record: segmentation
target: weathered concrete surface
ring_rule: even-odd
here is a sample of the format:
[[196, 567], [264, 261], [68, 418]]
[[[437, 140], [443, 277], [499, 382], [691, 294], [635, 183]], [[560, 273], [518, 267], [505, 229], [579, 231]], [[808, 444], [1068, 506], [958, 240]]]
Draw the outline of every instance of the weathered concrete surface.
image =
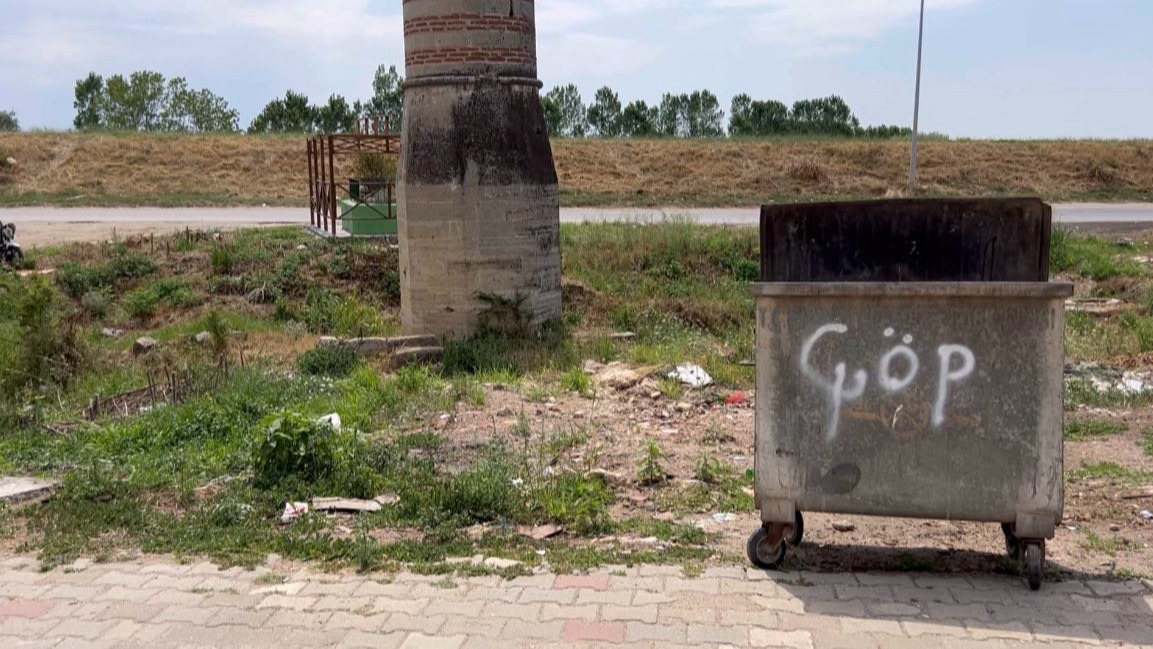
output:
[[327, 336], [320, 338], [319, 347], [337, 347], [347, 349], [360, 356], [368, 357], [389, 355], [405, 348], [438, 346], [440, 341], [436, 336], [406, 336], [386, 338], [377, 337], [345, 339]]
[[794, 510], [1016, 523], [1021, 537], [1050, 538], [1063, 510], [1063, 423], [1064, 301], [1072, 292], [1072, 286], [1046, 283], [798, 283], [754, 284], [757, 301], [757, 500], [766, 522], [791, 522]]
[[487, 307], [477, 296], [487, 294], [514, 300], [522, 296], [525, 318], [532, 326], [561, 317], [561, 292], [559, 236], [559, 194], [556, 174], [539, 96], [536, 64], [535, 5], [529, 0], [411, 0], [404, 3], [406, 66], [404, 139], [399, 168], [399, 227], [403, 326], [406, 333], [462, 338], [476, 331], [478, 315]]
[[[160, 562], [94, 564], [84, 560], [43, 573], [33, 558], [0, 558], [0, 647], [101, 647], [162, 649], [243, 647], [276, 649], [353, 647], [548, 648], [620, 647], [630, 649], [785, 647], [796, 649], [876, 649], [898, 647], [947, 647], [973, 649], [1024, 647], [1150, 646], [1153, 642], [1153, 592], [1143, 582], [1064, 582], [1040, 593], [1026, 593], [1020, 579], [1001, 576], [793, 572], [775, 574], [724, 566], [707, 568], [701, 578], [687, 578], [677, 566], [607, 567], [586, 575], [539, 574], [507, 580], [494, 576], [444, 578], [420, 575], [339, 575], [286, 567], [219, 570], [215, 565]], [[283, 575], [288, 581], [270, 584], [269, 574]]]
[[59, 483], [55, 481], [21, 477], [6, 477], [0, 476], [0, 503], [13, 504], [11, 505], [41, 500], [52, 494], [58, 488]]

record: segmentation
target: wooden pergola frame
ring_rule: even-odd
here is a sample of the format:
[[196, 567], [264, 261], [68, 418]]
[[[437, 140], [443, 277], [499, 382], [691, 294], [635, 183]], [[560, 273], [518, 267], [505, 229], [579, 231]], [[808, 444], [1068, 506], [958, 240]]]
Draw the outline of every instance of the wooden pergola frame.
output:
[[358, 121], [358, 132], [351, 134], [327, 134], [312, 136], [307, 141], [307, 153], [309, 177], [310, 219], [312, 226], [322, 231], [336, 235], [338, 222], [342, 215], [339, 208], [341, 193], [360, 205], [370, 207], [381, 214], [381, 218], [397, 218], [392, 207], [395, 194], [395, 181], [390, 181], [386, 187], [388, 208], [386, 213], [377, 210], [352, 191], [352, 179], [341, 181], [336, 178], [335, 157], [368, 153], [400, 157], [400, 133], [393, 131], [389, 122], [378, 118], [364, 118]]

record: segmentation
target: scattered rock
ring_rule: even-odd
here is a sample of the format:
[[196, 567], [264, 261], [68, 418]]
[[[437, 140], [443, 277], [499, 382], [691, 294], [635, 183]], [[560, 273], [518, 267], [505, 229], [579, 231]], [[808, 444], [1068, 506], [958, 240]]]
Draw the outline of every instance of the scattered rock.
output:
[[609, 335], [608, 338], [614, 341], [630, 341], [636, 338], [636, 334], [632, 332], [618, 332]]
[[1122, 529], [1121, 525], [1115, 524], [1111, 524], [1109, 528], [1111, 532], [1120, 532]]
[[416, 364], [428, 364], [442, 362], [444, 354], [443, 347], [435, 346], [437, 347], [406, 347], [395, 351], [392, 355], [390, 364], [393, 369]]
[[1133, 491], [1127, 492], [1120, 495], [1121, 500], [1137, 500], [1149, 498], [1153, 498], [1153, 486], [1145, 486]]
[[374, 500], [382, 506], [389, 506], [399, 504], [400, 498], [395, 492], [389, 492], [377, 496]]
[[307, 251], [308, 249], [307, 245], [303, 244], [301, 244], [296, 247], [296, 250], [301, 251]]
[[343, 339], [331, 337], [322, 337], [319, 342], [319, 346], [326, 347], [341, 347], [347, 349], [360, 356], [371, 357], [394, 354], [405, 348], [434, 348], [440, 346], [440, 341], [436, 336], [422, 335], [423, 336], [381, 337]]
[[17, 167], [17, 160], [12, 157], [7, 157], [5, 160], [5, 165], [8, 167]]
[[624, 364], [619, 362], [615, 362], [601, 368], [593, 377], [595, 382], [601, 385], [618, 390], [626, 390], [638, 384], [643, 378], [639, 372], [628, 367]]
[[675, 406], [675, 410], [680, 413], [688, 412], [692, 409], [692, 405], [686, 402], [678, 402]]
[[713, 515], [713, 520], [719, 523], [732, 522], [738, 520], [736, 514], [730, 513], [718, 513]]
[[1125, 302], [1114, 298], [1109, 299], [1103, 298], [1074, 298], [1065, 301], [1065, 310], [1073, 312], [1082, 312], [1094, 315], [1115, 315], [1126, 310]]
[[662, 397], [662, 393], [659, 391], [651, 391], [653, 392], [649, 392], [649, 398], [653, 400], [658, 400]]
[[201, 345], [205, 345], [211, 342], [212, 338], [212, 333], [204, 331], [197, 334], [194, 338], [195, 342]]
[[281, 517], [281, 524], [287, 524], [293, 522], [309, 512], [309, 504], [302, 502], [291, 502], [286, 504]]
[[375, 500], [367, 500], [332, 498], [316, 498], [312, 500], [311, 507], [314, 511], [337, 512], [364, 513], [372, 513], [381, 511], [383, 505]]
[[147, 354], [157, 347], [159, 343], [154, 339], [150, 337], [140, 337], [134, 342], [133, 349], [133, 354], [136, 356], [141, 356]]
[[502, 409], [496, 413], [496, 416], [504, 418], [511, 417], [515, 416], [515, 413], [512, 408], [505, 407], [507, 408]]
[[604, 366], [604, 365], [594, 360], [589, 359], [584, 362], [583, 367], [584, 372], [589, 375], [596, 375]]
[[1135, 247], [1135, 242], [1131, 239], [1127, 237], [1121, 237], [1116, 240], [1116, 245], [1129, 248]]
[[109, 328], [102, 328], [102, 335], [109, 338], [118, 339], [125, 335], [125, 331], [121, 329]]
[[846, 533], [854, 531], [856, 529], [855, 525], [847, 521], [835, 521], [832, 525], [833, 529], [838, 532]]
[[495, 557], [489, 557], [484, 560], [484, 565], [491, 568], [498, 569], [509, 569], [523, 565], [522, 563], [514, 560]]
[[613, 487], [619, 487], [628, 483], [625, 477], [619, 474], [598, 468], [590, 471], [588, 476], [594, 477], [602, 481], [606, 486]]
[[554, 525], [543, 525], [530, 528], [526, 527], [518, 528], [518, 535], [537, 540], [544, 540], [559, 535], [565, 531], [565, 527]]
[[58, 481], [18, 477], [0, 477], [0, 503], [11, 505], [22, 504], [32, 502], [37, 502], [47, 499], [59, 486]]

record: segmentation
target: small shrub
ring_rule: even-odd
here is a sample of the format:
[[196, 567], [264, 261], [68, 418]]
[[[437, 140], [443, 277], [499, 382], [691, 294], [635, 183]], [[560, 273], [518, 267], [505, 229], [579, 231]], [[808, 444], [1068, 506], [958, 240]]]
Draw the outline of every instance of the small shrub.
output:
[[813, 159], [805, 159], [791, 163], [788, 173], [789, 177], [797, 181], [815, 183], [827, 180], [827, 174], [821, 165]]
[[92, 290], [85, 293], [80, 300], [82, 309], [91, 316], [98, 319], [106, 316], [110, 305], [110, 299], [108, 293], [103, 290]]
[[719, 461], [707, 454], [702, 454], [698, 462], [695, 472], [695, 478], [703, 483], [712, 485], [720, 483], [727, 475], [725, 468]]
[[651, 486], [663, 483], [668, 479], [668, 474], [663, 462], [665, 454], [656, 442], [650, 441], [646, 445], [638, 465], [638, 480], [642, 485]]
[[157, 293], [151, 289], [138, 289], [127, 294], [124, 298], [124, 306], [126, 311], [130, 316], [139, 320], [144, 320], [150, 318], [155, 312], [160, 303], [160, 299]]
[[321, 346], [306, 352], [298, 358], [297, 367], [302, 374], [313, 376], [320, 376], [341, 377], [348, 376], [359, 363], [360, 359], [352, 350], [341, 346]]
[[1065, 429], [1065, 439], [1071, 441], [1081, 441], [1093, 438], [1110, 436], [1123, 433], [1128, 430], [1127, 426], [1119, 422], [1071, 420], [1067, 423]]
[[563, 377], [561, 382], [565, 390], [578, 393], [583, 396], [590, 396], [594, 393], [592, 379], [581, 367], [576, 367], [569, 370]]
[[231, 275], [235, 266], [235, 259], [231, 247], [220, 245], [213, 248], [211, 259], [211, 264], [212, 274], [218, 276], [224, 276]]
[[371, 489], [371, 477], [357, 457], [366, 450], [354, 432], [336, 431], [330, 425], [319, 423], [299, 413], [284, 413], [264, 420], [261, 425], [262, 432], [254, 452], [253, 461], [255, 483], [258, 488], [273, 488], [290, 481], [313, 485], [342, 483], [350, 497], [366, 497]]
[[[7, 308], [0, 320], [11, 318], [14, 337], [20, 345], [4, 345], [0, 357], [0, 401], [17, 396], [23, 389], [37, 389], [47, 386], [68, 386], [84, 362], [85, 350], [75, 328], [66, 320], [58, 302], [57, 294], [46, 281], [40, 278], [25, 280], [14, 278], [0, 285], [0, 298]], [[4, 417], [8, 412], [0, 412], [0, 417]]]

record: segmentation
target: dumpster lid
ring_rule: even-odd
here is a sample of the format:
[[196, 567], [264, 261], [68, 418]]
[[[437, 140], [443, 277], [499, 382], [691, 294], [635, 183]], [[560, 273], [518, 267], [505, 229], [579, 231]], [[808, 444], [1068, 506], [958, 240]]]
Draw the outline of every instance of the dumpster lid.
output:
[[751, 284], [751, 292], [754, 297], [798, 297], [921, 298], [945, 297], [958, 298], [989, 298], [1064, 299], [1071, 297], [1074, 292], [1073, 284], [1041, 282], [817, 282], [806, 283], [785, 282], [763, 282]]
[[996, 199], [910, 199], [775, 205], [761, 207], [761, 281], [774, 282], [953, 282], [962, 281], [1035, 282], [1048, 280], [1052, 209], [1038, 198], [1000, 198]]

